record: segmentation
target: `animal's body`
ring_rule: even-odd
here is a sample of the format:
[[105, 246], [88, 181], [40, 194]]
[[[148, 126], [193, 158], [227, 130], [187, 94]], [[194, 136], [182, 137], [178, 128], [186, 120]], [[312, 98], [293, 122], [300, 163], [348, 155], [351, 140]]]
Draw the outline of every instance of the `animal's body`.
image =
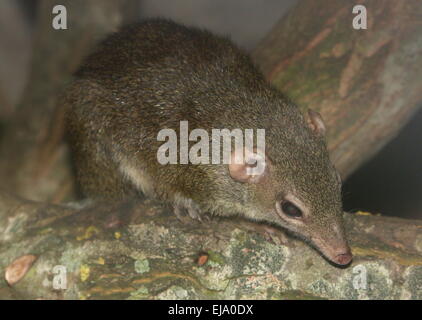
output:
[[[191, 216], [201, 217], [204, 212], [224, 216], [239, 214], [247, 219], [264, 222], [289, 229], [314, 244], [324, 255], [337, 264], [348, 264], [352, 257], [344, 235], [342, 220], [341, 185], [336, 171], [330, 162], [324, 139], [324, 124], [317, 113], [302, 114], [296, 106], [267, 82], [248, 56], [227, 39], [196, 28], [189, 28], [166, 20], [152, 20], [125, 28], [109, 37], [88, 57], [64, 95], [64, 101], [67, 112], [67, 127], [69, 140], [74, 157], [78, 180], [85, 195], [92, 198], [122, 199], [142, 194], [165, 201], [173, 205], [177, 214], [182, 209], [187, 209]], [[167, 128], [179, 131], [180, 121], [188, 121], [190, 129], [201, 128], [209, 132], [213, 129], [265, 129], [265, 170], [261, 175], [250, 177], [246, 172], [248, 164], [159, 164], [156, 153], [163, 142], [157, 140], [158, 131]]]

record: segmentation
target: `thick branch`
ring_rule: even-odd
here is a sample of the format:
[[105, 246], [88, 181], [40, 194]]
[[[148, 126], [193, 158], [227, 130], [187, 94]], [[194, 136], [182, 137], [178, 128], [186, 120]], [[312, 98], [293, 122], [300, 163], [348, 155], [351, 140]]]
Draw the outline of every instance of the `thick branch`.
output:
[[[343, 270], [331, 265], [316, 252], [303, 242], [282, 236], [274, 239], [275, 243], [268, 242], [250, 223], [233, 220], [212, 218], [211, 223], [183, 225], [164, 209], [151, 202], [131, 202], [109, 205], [105, 204], [81, 210], [72, 209], [21, 200], [12, 196], [2, 193], [0, 199], [0, 272], [3, 276], [7, 267], [18, 258], [27, 255], [37, 259], [22, 279], [9, 287], [3, 280], [0, 285], [0, 299], [9, 297], [54, 299], [103, 298], [125, 299], [140, 298], [211, 299], [230, 299], [341, 298], [353, 299], [360, 298], [382, 299], [403, 298], [421, 299], [422, 259], [422, 222], [374, 216], [367, 216], [346, 214], [347, 229], [355, 258], [351, 266]], [[67, 268], [67, 290], [53, 290], [52, 283], [54, 277], [53, 268], [56, 264]], [[355, 266], [364, 267], [367, 273], [367, 289], [354, 289], [354, 280], [362, 269]]]
[[343, 176], [347, 176], [373, 155], [393, 137], [422, 104], [422, 34], [420, 30], [420, 16], [422, 12], [422, 2], [418, 0], [400, 1], [360, 1], [366, 6], [368, 15], [368, 30], [356, 30], [352, 28], [352, 19], [356, 16], [351, 12], [355, 2], [338, 0], [329, 0], [322, 3], [311, 0], [304, 0], [284, 18], [271, 31], [254, 52], [254, 58], [269, 79], [303, 108], [310, 108], [320, 111], [328, 127], [328, 142], [333, 160]]

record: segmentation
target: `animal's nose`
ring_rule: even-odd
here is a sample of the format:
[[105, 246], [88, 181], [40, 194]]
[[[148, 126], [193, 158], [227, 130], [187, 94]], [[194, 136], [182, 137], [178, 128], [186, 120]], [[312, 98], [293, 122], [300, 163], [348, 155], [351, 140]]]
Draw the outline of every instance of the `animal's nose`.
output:
[[340, 265], [346, 265], [350, 263], [353, 257], [350, 251], [343, 253], [337, 255], [334, 260], [336, 260], [334, 261]]

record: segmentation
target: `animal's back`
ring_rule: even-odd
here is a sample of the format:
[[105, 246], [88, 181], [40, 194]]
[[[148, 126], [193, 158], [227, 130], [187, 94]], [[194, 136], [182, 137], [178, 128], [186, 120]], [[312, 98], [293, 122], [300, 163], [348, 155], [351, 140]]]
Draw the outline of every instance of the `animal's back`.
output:
[[263, 80], [261, 75], [255, 68], [246, 54], [238, 48], [227, 38], [212, 34], [208, 31], [197, 28], [187, 27], [164, 19], [154, 19], [127, 27], [112, 35], [100, 44], [93, 54], [89, 56], [77, 74], [78, 78], [88, 78], [97, 80], [112, 88], [115, 83], [121, 79], [126, 82], [132, 78], [137, 80], [135, 86], [144, 81], [150, 80], [154, 81], [151, 85], [156, 85], [154, 79], [161, 81], [157, 84], [162, 87], [164, 83], [171, 82], [173, 86], [180, 85], [185, 87], [196, 80], [196, 88], [202, 84], [210, 85], [210, 80], [230, 81], [250, 79], [250, 81]]
[[[164, 175], [156, 159], [156, 152], [161, 142], [157, 142], [157, 133], [164, 128], [171, 128], [178, 132], [180, 121], [187, 120], [190, 128], [255, 128], [257, 123], [246, 124], [251, 119], [256, 119], [267, 114], [252, 100], [259, 96], [258, 91], [267, 91], [264, 79], [254, 66], [249, 57], [227, 39], [196, 28], [190, 28], [165, 20], [156, 19], [125, 28], [109, 37], [90, 55], [77, 73], [75, 80], [65, 93], [65, 101], [67, 112], [67, 128], [77, 167], [77, 173], [85, 195], [119, 197], [146, 189], [140, 185], [134, 185], [127, 176], [130, 172], [121, 172], [121, 163], [131, 162], [130, 155], [139, 155], [141, 161], [135, 165], [140, 172], [153, 171], [154, 176]], [[174, 167], [174, 176], [166, 178], [176, 185], [185, 184], [175, 175], [181, 175], [186, 168]], [[139, 181], [146, 176], [137, 173]], [[200, 178], [206, 182], [207, 173]], [[262, 115], [253, 116], [257, 112]]]

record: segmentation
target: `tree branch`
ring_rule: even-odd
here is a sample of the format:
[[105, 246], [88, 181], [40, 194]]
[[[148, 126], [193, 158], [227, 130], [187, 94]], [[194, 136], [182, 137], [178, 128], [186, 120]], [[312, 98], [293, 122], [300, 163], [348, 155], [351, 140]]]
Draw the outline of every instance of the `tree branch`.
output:
[[360, 1], [366, 6], [368, 15], [368, 30], [356, 30], [352, 28], [352, 19], [356, 16], [352, 13], [353, 1], [329, 0], [323, 4], [310, 0], [303, 0], [283, 19], [272, 30], [255, 50], [254, 57], [267, 77], [277, 87], [288, 94], [299, 106], [316, 110], [322, 114], [328, 128], [328, 144], [333, 161], [345, 178], [364, 162], [373, 156], [389, 141], [393, 138], [422, 104], [422, 34], [420, 30], [420, 15], [422, 11], [422, 2], [417, 0], [401, 1]]
[[[8, 297], [54, 299], [77, 299], [84, 298], [99, 299], [164, 298], [187, 299], [266, 299], [311, 298], [346, 299], [366, 298], [373, 299], [422, 298], [422, 222], [368, 215], [356, 215], [346, 214], [346, 228], [354, 256], [353, 264], [347, 269], [337, 268], [322, 258], [317, 252], [301, 241], [283, 237], [281, 233], [270, 242], [260, 233], [256, 233], [256, 225], [242, 221], [217, 218], [206, 224], [182, 224], [164, 208], [152, 201], [143, 201], [93, 205], [79, 210], [61, 206], [48, 206], [42, 203], [27, 201], [0, 192], [0, 274], [5, 274], [7, 267], [20, 257], [30, 255], [35, 257], [35, 261], [21, 281], [9, 286], [3, 281], [0, 285], [0, 300]], [[56, 275], [52, 268], [57, 265], [63, 265], [67, 271], [67, 290], [54, 290], [51, 283]], [[354, 289], [354, 283], [363, 267], [367, 273], [367, 289]]]

